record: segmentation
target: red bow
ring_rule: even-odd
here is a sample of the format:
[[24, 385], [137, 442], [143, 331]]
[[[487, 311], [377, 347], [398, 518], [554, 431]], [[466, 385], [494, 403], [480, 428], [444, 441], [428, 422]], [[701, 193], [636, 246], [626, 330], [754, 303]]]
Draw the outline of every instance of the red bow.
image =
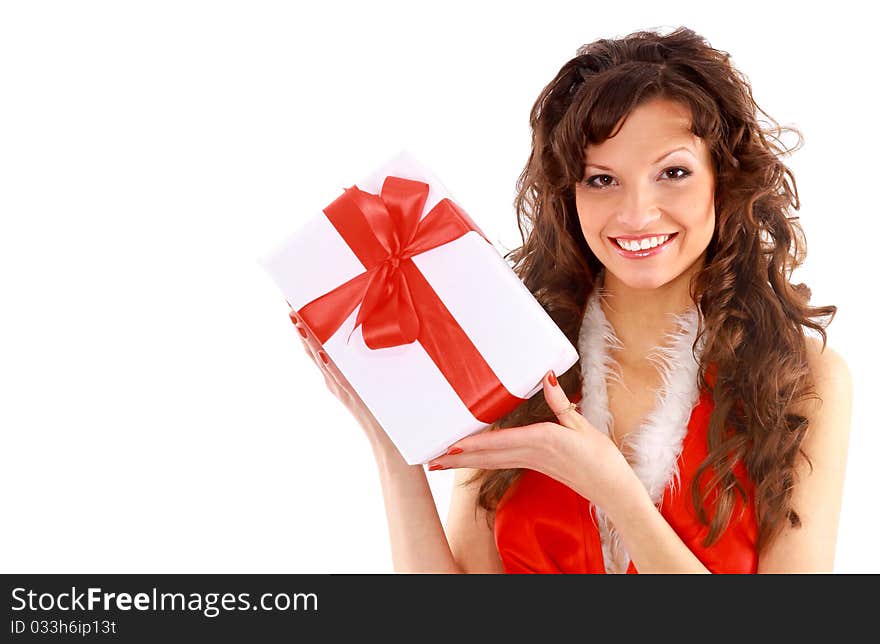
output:
[[411, 259], [415, 255], [450, 242], [472, 230], [487, 238], [461, 208], [444, 197], [425, 217], [420, 219], [429, 191], [429, 184], [388, 175], [378, 196], [352, 186], [322, 211], [367, 270], [296, 311], [323, 345], [360, 304], [355, 327], [361, 326], [365, 345], [374, 350], [418, 341], [473, 415], [482, 422], [491, 424], [526, 400], [508, 392]]

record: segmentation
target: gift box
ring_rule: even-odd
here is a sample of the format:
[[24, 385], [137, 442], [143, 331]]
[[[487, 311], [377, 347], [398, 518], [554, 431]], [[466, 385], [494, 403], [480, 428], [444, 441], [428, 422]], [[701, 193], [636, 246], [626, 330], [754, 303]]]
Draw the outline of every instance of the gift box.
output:
[[405, 149], [350, 188], [258, 259], [297, 314], [362, 399], [409, 464], [421, 464], [445, 452], [453, 442], [484, 429], [541, 390], [543, 377], [549, 369], [564, 374], [579, 358], [576, 350], [480, 229], [433, 173]]

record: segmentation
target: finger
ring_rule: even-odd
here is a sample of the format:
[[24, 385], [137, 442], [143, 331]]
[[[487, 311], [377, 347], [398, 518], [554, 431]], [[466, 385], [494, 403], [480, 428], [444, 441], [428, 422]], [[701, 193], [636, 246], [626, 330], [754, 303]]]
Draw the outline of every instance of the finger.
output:
[[295, 311], [291, 310], [289, 313], [291, 320], [297, 328], [300, 334], [302, 340], [313, 360], [324, 373], [326, 378], [329, 378], [331, 382], [339, 386], [350, 389], [346, 380], [335, 364], [317, 340], [311, 333], [306, 326], [296, 315]]
[[296, 328], [300, 336], [300, 339], [307, 353], [319, 368], [323, 368], [324, 363], [319, 357], [319, 353], [320, 349], [315, 346], [316, 342], [311, 338], [310, 334], [305, 325], [297, 315], [292, 306], [289, 315], [290, 319]]
[[533, 446], [537, 444], [543, 433], [552, 428], [553, 423], [536, 423], [529, 425], [499, 429], [491, 431], [477, 433], [458, 440], [448, 448], [447, 454], [456, 454], [462, 452], [494, 451], [515, 449], [525, 446]]
[[316, 365], [316, 366], [320, 367], [319, 362], [314, 352], [309, 345], [307, 341], [303, 338], [299, 337], [304, 351], [308, 356]]
[[507, 469], [528, 467], [528, 460], [529, 448], [524, 445], [510, 449], [488, 450], [464, 452], [455, 456], [446, 455], [432, 459], [427, 464], [429, 470], [462, 468], [481, 469]]
[[305, 351], [316, 364], [320, 367], [320, 366], [316, 351], [310, 344], [308, 332], [300, 322], [294, 311], [290, 311], [289, 316], [291, 321], [297, 329], [300, 337], [299, 338], [303, 345]]
[[543, 389], [545, 398], [550, 408], [556, 416], [560, 424], [571, 429], [582, 429], [585, 420], [572, 404], [559, 384], [554, 372], [551, 369], [545, 376], [543, 380]]
[[336, 364], [322, 348], [316, 351], [316, 355], [322, 369], [339, 387], [354, 395], [354, 390], [349, 383]]
[[317, 355], [317, 349], [312, 341], [308, 330], [303, 322], [297, 316], [294, 310], [290, 310], [289, 315], [290, 319], [296, 328], [304, 345], [305, 345], [313, 355]]

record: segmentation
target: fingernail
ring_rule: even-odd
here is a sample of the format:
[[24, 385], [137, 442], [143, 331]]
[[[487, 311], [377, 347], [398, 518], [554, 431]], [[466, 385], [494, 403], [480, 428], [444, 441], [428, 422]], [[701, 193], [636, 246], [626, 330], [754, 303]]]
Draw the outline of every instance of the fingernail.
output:
[[445, 469], [447, 467], [441, 464], [434, 464], [429, 467], [429, 471]]
[[292, 321], [295, 325], [298, 325], [299, 323], [298, 319], [295, 315], [291, 314], [290, 317]]
[[458, 447], [453, 447], [448, 450], [447, 454], [452, 455], [459, 454], [463, 452], [462, 448]]
[[329, 359], [323, 350], [319, 350], [318, 353], [320, 357], [325, 364], [329, 364]]
[[297, 327], [300, 333], [303, 338], [307, 338], [308, 336], [307, 332], [301, 327]]
[[548, 380], [550, 384], [554, 387], [558, 386], [558, 382], [555, 374], [553, 370], [550, 370], [548, 377]]

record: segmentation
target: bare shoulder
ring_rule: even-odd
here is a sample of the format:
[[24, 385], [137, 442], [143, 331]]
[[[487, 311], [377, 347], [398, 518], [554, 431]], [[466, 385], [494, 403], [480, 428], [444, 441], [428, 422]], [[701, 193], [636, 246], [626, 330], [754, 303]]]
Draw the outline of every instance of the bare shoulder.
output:
[[808, 364], [815, 382], [817, 393], [822, 400], [834, 400], [841, 402], [842, 398], [848, 401], [852, 394], [852, 380], [850, 370], [843, 356], [827, 344], [823, 347], [821, 339], [809, 335], [806, 340]]
[[849, 437], [853, 387], [851, 374], [845, 359], [828, 344], [823, 348], [821, 339], [810, 336], [806, 338], [808, 364], [814, 385], [816, 396], [802, 401], [793, 410], [808, 418], [809, 428], [803, 444], [805, 451], [827, 455], [829, 447], [836, 446], [838, 451], [845, 450]]
[[504, 569], [495, 544], [494, 532], [489, 524], [488, 513], [479, 503], [479, 480], [468, 485], [468, 481], [479, 471], [471, 468], [456, 468], [446, 528], [447, 538], [454, 557], [463, 573], [503, 573]]
[[807, 358], [817, 397], [800, 401], [793, 410], [807, 418], [807, 431], [800, 446], [810, 463], [799, 456], [796, 463], [796, 482], [792, 490], [791, 501], [800, 518], [800, 526], [795, 528], [786, 524], [776, 541], [760, 553], [758, 571], [767, 573], [794, 572], [829, 572], [833, 570], [842, 497], [848, 453], [851, 420], [852, 382], [849, 368], [842, 356], [827, 345], [823, 349], [821, 339], [807, 336]]

